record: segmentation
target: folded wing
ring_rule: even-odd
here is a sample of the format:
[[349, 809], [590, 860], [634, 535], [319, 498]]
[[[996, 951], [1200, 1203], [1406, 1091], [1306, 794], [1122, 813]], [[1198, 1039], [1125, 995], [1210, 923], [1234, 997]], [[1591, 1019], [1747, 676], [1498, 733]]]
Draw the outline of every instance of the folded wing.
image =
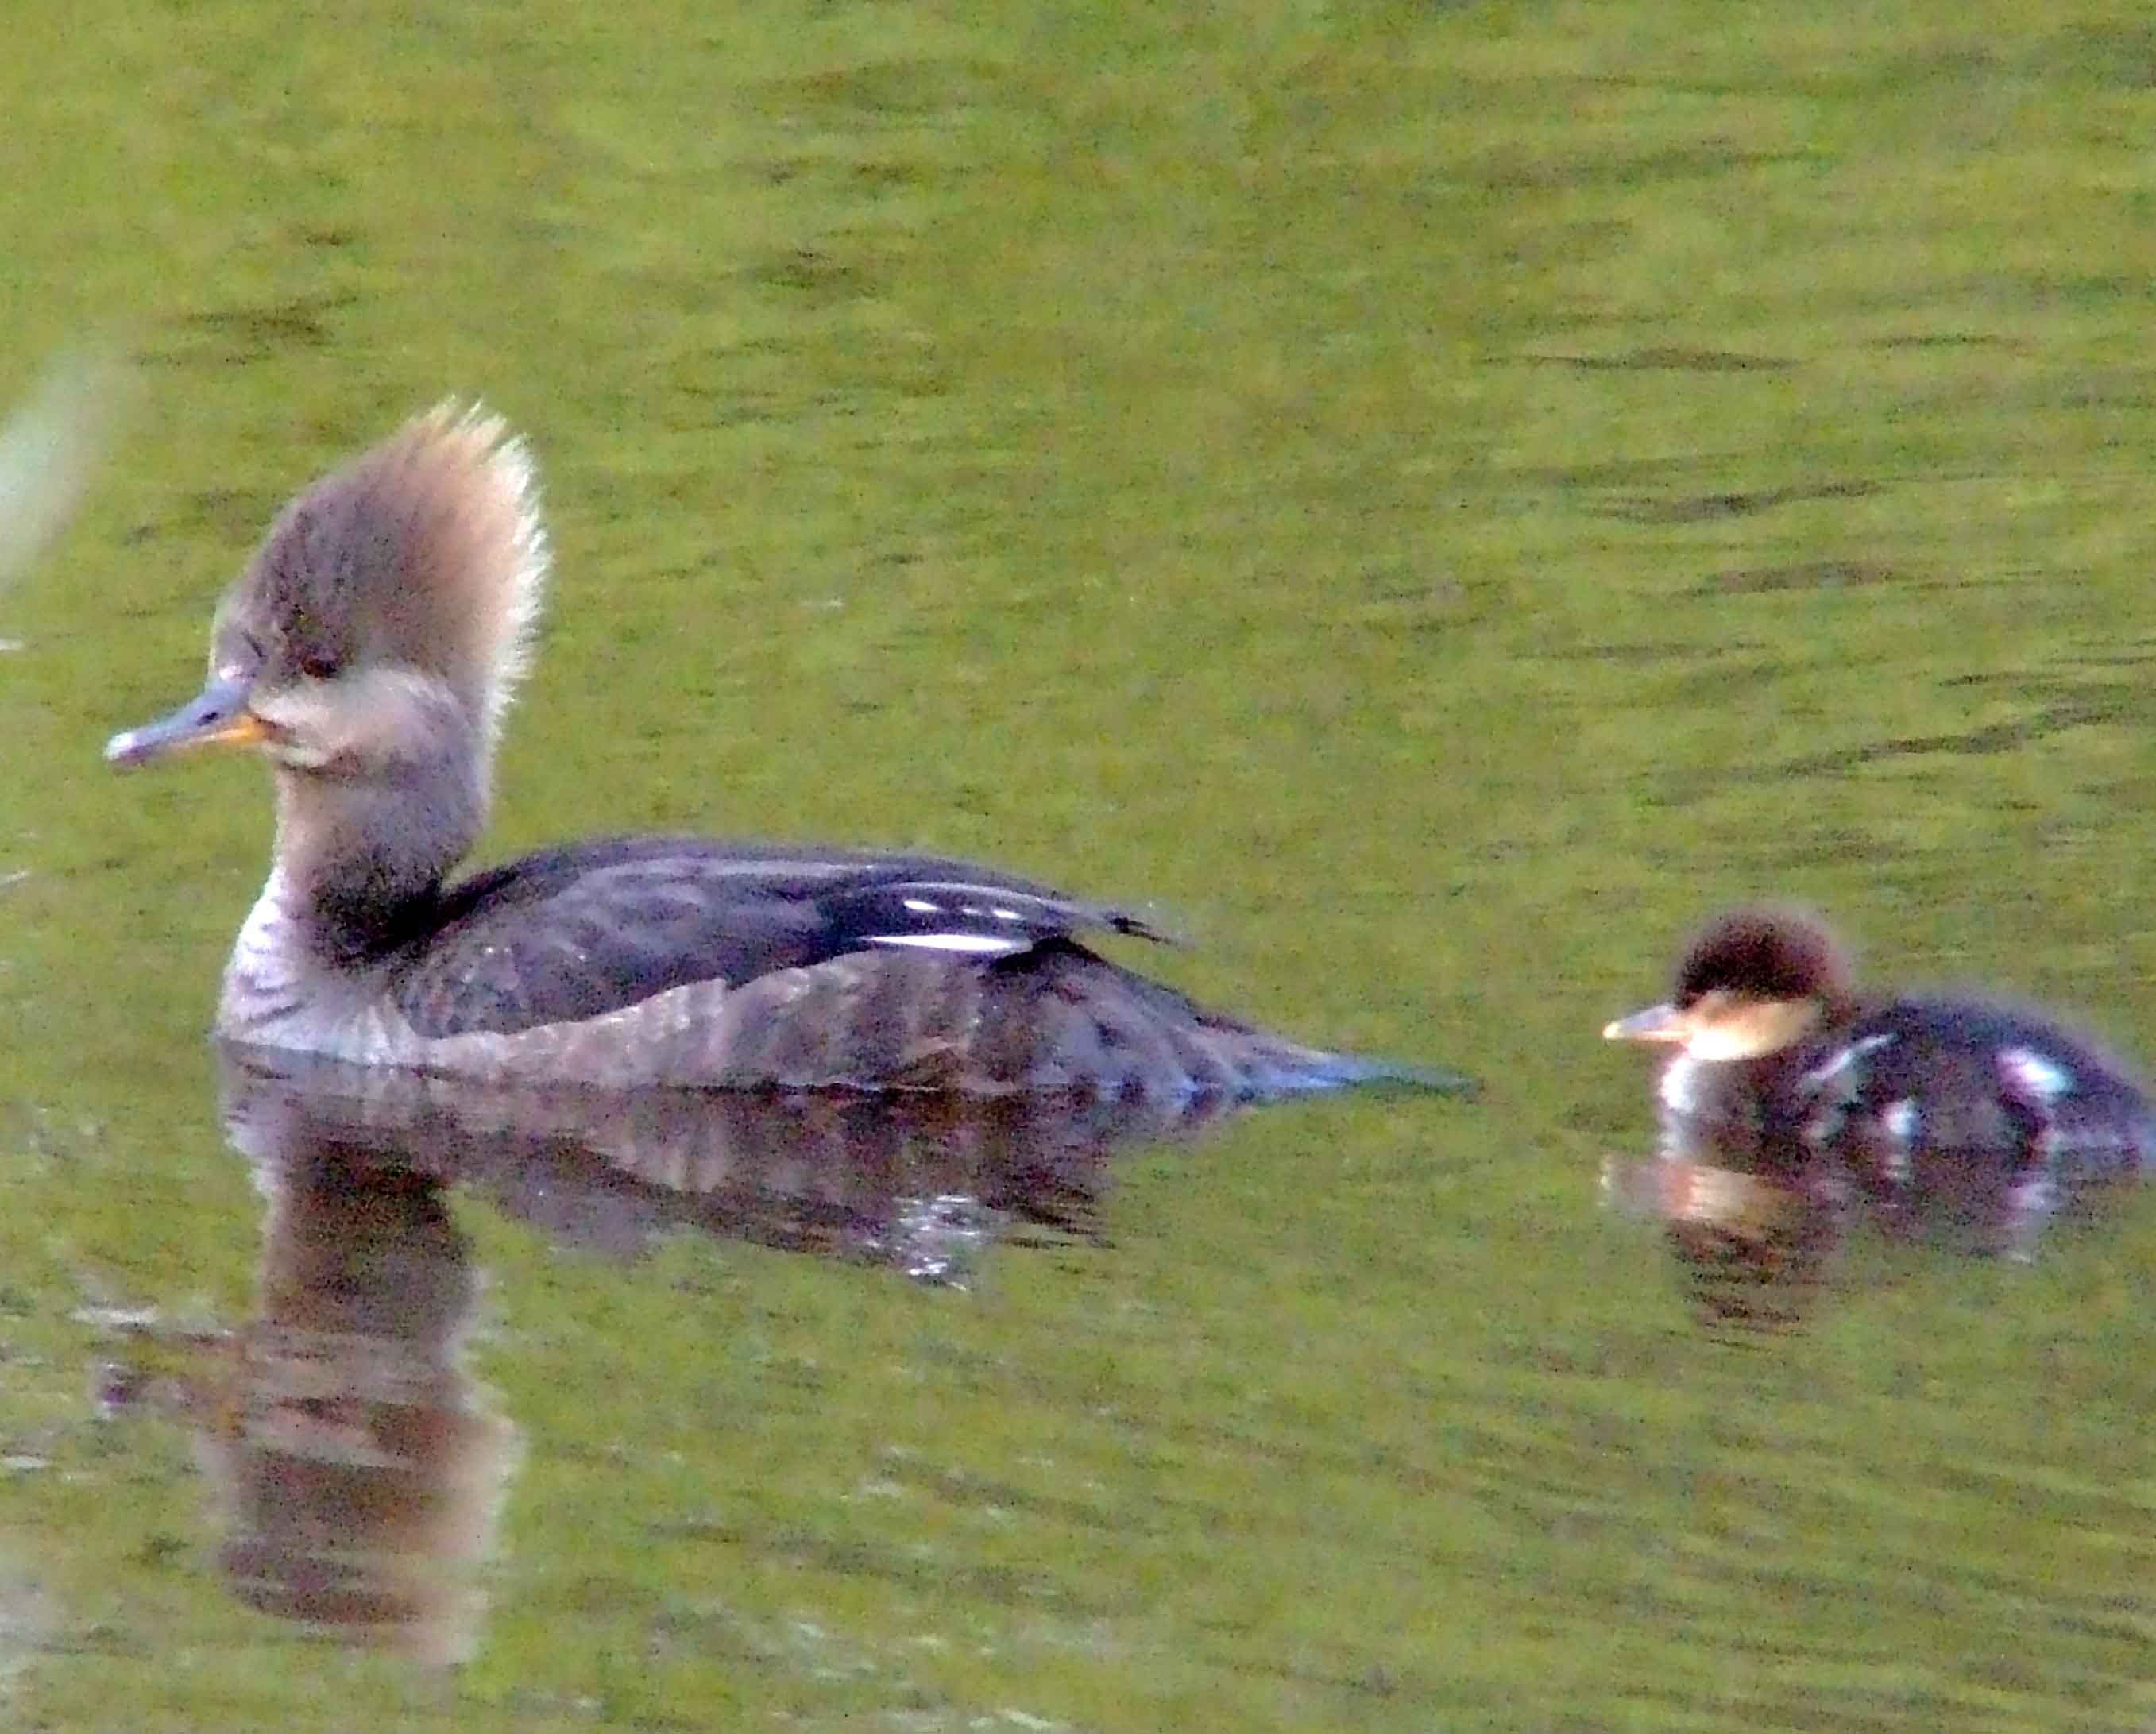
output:
[[737, 988], [758, 977], [865, 951], [935, 952], [978, 967], [1091, 929], [1161, 937], [1134, 915], [958, 861], [925, 857], [794, 853], [689, 838], [605, 840], [542, 853], [477, 875], [444, 892], [418, 933], [406, 939], [392, 962], [393, 993], [401, 1011], [424, 1036], [483, 1030], [506, 1033], [600, 1016], [691, 982], [716, 981]]

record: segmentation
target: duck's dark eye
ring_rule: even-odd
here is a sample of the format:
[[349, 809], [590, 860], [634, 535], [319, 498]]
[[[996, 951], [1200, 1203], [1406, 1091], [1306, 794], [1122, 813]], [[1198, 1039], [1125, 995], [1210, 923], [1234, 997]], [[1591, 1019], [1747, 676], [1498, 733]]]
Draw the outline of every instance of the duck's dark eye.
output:
[[321, 680], [332, 680], [339, 671], [340, 664], [334, 655], [324, 650], [308, 649], [299, 652], [295, 659], [295, 664], [300, 673], [308, 678]]

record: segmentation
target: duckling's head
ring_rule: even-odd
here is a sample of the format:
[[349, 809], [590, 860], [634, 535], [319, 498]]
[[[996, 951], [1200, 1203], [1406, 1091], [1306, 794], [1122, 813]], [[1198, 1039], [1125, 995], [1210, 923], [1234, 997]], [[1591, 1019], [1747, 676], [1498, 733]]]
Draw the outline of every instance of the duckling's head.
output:
[[1691, 1059], [1712, 1063], [1760, 1059], [1781, 1051], [1846, 1012], [1853, 1002], [1853, 975], [1847, 953], [1820, 919], [1809, 911], [1789, 906], [1739, 908], [1717, 917], [1695, 938], [1680, 961], [1671, 999], [1606, 1024], [1604, 1039], [1673, 1044]]
[[213, 630], [208, 681], [199, 695], [165, 718], [113, 736], [105, 755], [116, 766], [137, 765], [177, 750], [210, 744], [258, 745], [294, 785], [393, 782], [450, 762], [473, 774], [480, 799], [501, 718], [524, 666], [548, 561], [529, 453], [497, 417], [445, 403], [316, 483], [287, 505], [222, 603]]

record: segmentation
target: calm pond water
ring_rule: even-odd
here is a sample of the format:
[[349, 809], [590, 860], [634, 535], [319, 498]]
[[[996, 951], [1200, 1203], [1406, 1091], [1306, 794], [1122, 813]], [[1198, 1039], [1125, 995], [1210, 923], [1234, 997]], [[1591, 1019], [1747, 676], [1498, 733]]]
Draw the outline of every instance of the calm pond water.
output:
[[[0, 67], [12, 172], [0, 187], [0, 405], [85, 340], [127, 355], [141, 387], [80, 518], [0, 595], [0, 1696], [22, 1727], [2145, 1729], [2156, 1725], [2156, 1454], [2146, 1441], [2156, 1208], [2132, 1198], [2013, 1265], [1858, 1239], [1790, 1330], [1706, 1328], [1656, 1226], [1603, 1207], [1604, 1167], [1646, 1155], [1653, 1123], [1639, 1059], [1597, 1040], [1707, 908], [1774, 892], [1834, 911], [1881, 976], [2002, 982], [2156, 1057], [2156, 925], [2146, 916], [2156, 551], [2156, 28], [2138, 6], [1918, 5], [1813, 16], [1690, 4], [1240, 7], [455, 6], [340, 28], [270, 5], [27, 2]], [[1313, 1039], [1474, 1071], [1479, 1102], [1378, 1095], [1270, 1110], [1163, 1143], [1053, 1146], [1064, 1167], [994, 1190], [999, 1131], [885, 1129], [857, 1195], [766, 1185], [726, 1206], [541, 1129], [555, 1169], [459, 1126], [456, 1162], [311, 1188], [310, 1149], [359, 1132], [223, 1077], [203, 1036], [223, 952], [261, 877], [269, 810], [258, 767], [203, 761], [123, 782], [98, 767], [101, 741], [190, 690], [213, 596], [290, 490], [447, 392], [483, 394], [534, 442], [559, 557], [541, 664], [507, 736], [491, 854], [588, 830], [660, 827], [880, 843], [973, 855], [1152, 909], [1196, 943], [1153, 965], [1185, 989]], [[729, 1129], [809, 1155], [830, 1128]]]

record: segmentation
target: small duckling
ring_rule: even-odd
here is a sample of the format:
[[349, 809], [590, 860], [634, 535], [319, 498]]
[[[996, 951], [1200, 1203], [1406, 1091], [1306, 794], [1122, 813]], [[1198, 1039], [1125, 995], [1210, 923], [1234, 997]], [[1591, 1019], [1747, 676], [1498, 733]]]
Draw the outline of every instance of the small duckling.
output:
[[1974, 997], [1860, 993], [1847, 952], [1818, 916], [1799, 909], [1765, 906], [1735, 909], [1711, 921], [1680, 958], [1671, 999], [1608, 1023], [1604, 1039], [1669, 1044], [1659, 1086], [1664, 1156], [1705, 1167], [1768, 1176], [1816, 1201], [1860, 1201], [1897, 1229], [1974, 1229], [1988, 1249], [2023, 1251], [2063, 1197], [2089, 1183], [2136, 1175], [2156, 1161], [2156, 1124], [2144, 1087], [2090, 1041], [2069, 1032], [2049, 1016]]

